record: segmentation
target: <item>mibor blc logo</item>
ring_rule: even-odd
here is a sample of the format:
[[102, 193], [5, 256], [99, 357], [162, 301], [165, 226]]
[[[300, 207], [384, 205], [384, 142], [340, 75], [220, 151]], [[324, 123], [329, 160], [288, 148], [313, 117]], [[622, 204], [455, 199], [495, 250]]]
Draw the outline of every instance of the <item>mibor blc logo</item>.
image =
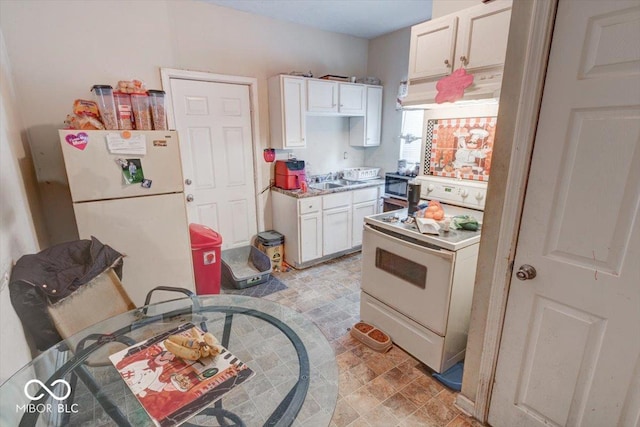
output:
[[[59, 403], [55, 404], [49, 403], [32, 403], [45, 397], [45, 392], [53, 399], [59, 402], [66, 400], [70, 396], [72, 391], [69, 383], [63, 379], [59, 379], [52, 382], [50, 388], [44, 383], [36, 378], [27, 382], [24, 387], [24, 395], [33, 402], [22, 405], [16, 405], [16, 412], [33, 413], [78, 413], [78, 404], [73, 404]], [[38, 387], [35, 395], [30, 392], [30, 386], [35, 383]], [[62, 387], [55, 388], [59, 383]], [[61, 394], [56, 394], [57, 390]]]

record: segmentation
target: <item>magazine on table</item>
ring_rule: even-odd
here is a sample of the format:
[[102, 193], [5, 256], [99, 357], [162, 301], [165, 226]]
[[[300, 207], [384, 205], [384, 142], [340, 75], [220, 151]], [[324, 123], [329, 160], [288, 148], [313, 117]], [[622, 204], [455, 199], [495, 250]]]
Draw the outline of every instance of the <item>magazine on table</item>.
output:
[[109, 356], [111, 361], [140, 403], [157, 426], [167, 427], [179, 425], [212, 404], [235, 387], [253, 376], [254, 372], [225, 348], [219, 345], [216, 346], [216, 355], [206, 355], [196, 360], [190, 360], [179, 357], [167, 350], [165, 342], [171, 335], [174, 341], [178, 335], [187, 340], [192, 336], [194, 327], [202, 337], [204, 332], [191, 323], [187, 323]]

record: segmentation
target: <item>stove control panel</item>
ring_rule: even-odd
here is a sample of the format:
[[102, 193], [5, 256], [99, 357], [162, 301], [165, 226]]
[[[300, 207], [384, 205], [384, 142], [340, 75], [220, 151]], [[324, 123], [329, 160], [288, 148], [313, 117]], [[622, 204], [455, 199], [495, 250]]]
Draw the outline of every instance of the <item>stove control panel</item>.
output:
[[419, 176], [414, 179], [421, 183], [421, 198], [429, 200], [435, 199], [443, 203], [451, 204], [479, 210], [484, 210], [487, 187], [487, 183], [481, 182], [464, 181], [460, 180], [447, 178], [426, 176]]

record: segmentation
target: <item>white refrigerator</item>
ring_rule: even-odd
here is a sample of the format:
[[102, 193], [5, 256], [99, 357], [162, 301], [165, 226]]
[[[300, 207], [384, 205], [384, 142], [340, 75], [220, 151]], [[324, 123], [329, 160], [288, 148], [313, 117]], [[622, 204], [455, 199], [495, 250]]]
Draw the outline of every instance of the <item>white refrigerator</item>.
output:
[[100, 131], [60, 130], [59, 135], [80, 239], [88, 239], [92, 235], [125, 255], [122, 283], [136, 305], [142, 305], [148, 291], [157, 286], [175, 286], [195, 290], [182, 170], [178, 137], [176, 131]]

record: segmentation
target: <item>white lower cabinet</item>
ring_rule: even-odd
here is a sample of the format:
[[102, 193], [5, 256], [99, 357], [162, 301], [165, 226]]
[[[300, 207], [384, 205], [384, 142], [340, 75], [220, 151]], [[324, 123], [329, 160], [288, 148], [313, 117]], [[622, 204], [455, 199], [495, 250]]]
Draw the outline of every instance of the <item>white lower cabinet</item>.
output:
[[301, 263], [322, 257], [323, 227], [323, 216], [318, 212], [299, 216], [298, 224], [300, 248], [300, 261]]
[[368, 187], [368, 188], [346, 191], [314, 197], [298, 198], [272, 191], [273, 229], [285, 236], [284, 261], [295, 268], [308, 266], [335, 256], [358, 250], [362, 243], [363, 217], [377, 213], [379, 187]]
[[375, 215], [377, 208], [377, 200], [372, 200], [372, 201], [356, 204], [353, 205], [353, 214], [352, 219], [353, 223], [352, 230], [351, 243], [353, 247], [362, 245], [363, 229], [364, 219], [366, 216]]
[[347, 250], [351, 248], [351, 218], [352, 214], [350, 205], [345, 207], [337, 208], [327, 210], [323, 210], [322, 221], [323, 219], [323, 255], [327, 255]]
[[353, 191], [352, 198], [353, 205], [352, 206], [352, 219], [351, 242], [352, 247], [360, 246], [362, 241], [364, 218], [366, 216], [372, 215], [377, 213], [377, 209], [379, 193], [379, 187], [368, 187], [370, 188], [361, 189]]
[[323, 196], [323, 256], [351, 249], [351, 224], [352, 211], [351, 213], [353, 192], [340, 192]]

